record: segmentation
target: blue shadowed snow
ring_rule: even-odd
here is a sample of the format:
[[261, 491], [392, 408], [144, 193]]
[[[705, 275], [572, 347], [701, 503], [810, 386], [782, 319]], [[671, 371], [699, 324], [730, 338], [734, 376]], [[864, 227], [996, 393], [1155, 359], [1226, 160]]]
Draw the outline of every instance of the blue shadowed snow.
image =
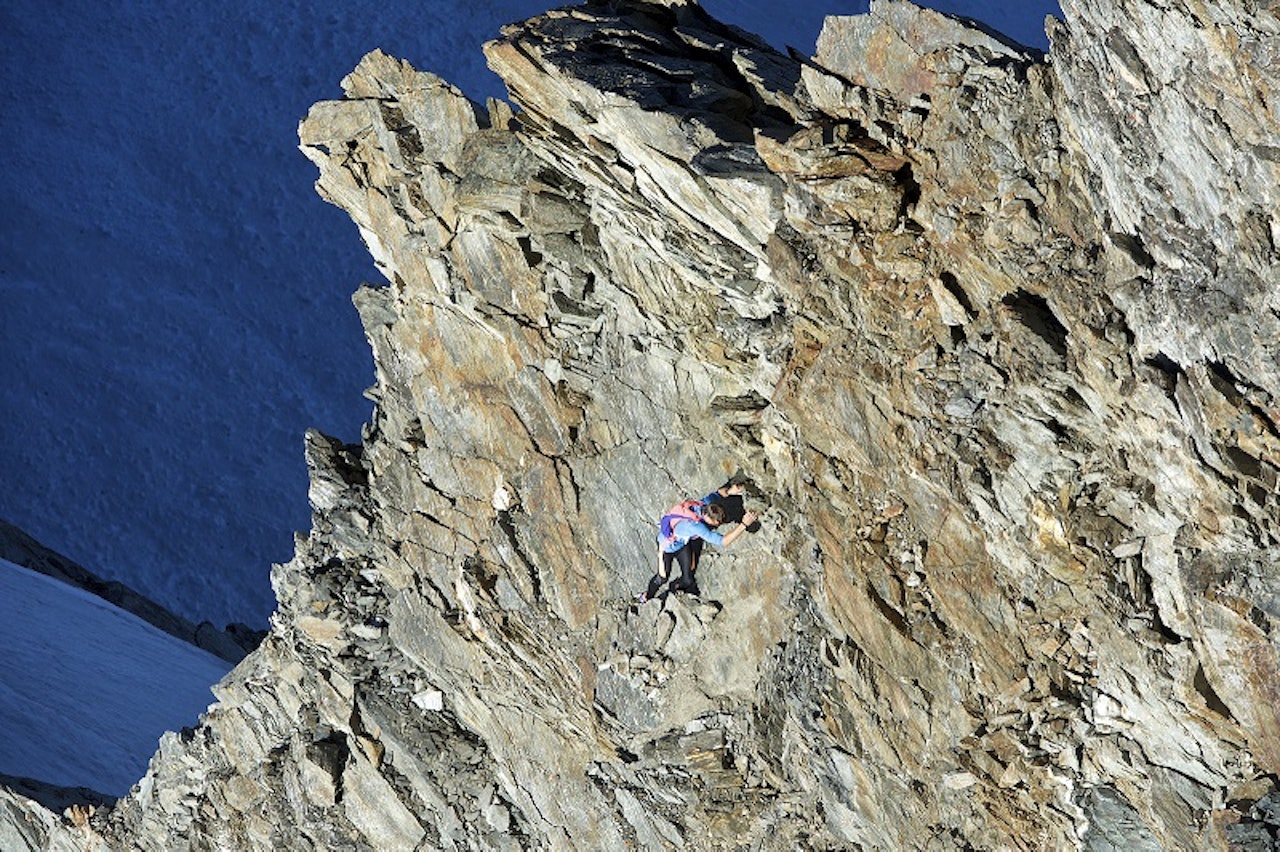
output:
[[274, 605], [268, 582], [269, 563], [290, 558], [293, 531], [309, 527], [302, 434], [310, 425], [354, 441], [371, 407], [360, 395], [373, 379], [371, 357], [349, 297], [361, 280], [380, 280], [348, 217], [315, 195], [316, 168], [297, 150], [296, 124], [314, 101], [341, 96], [339, 82], [367, 51], [380, 46], [475, 91], [499, 92], [499, 80], [484, 67], [479, 45], [507, 22], [543, 10], [543, 2], [394, 3], [280, 2], [184, 3], [54, 3], [9, 0], [0, 9], [7, 164], [0, 177], [0, 407], [0, 516], [106, 577], [121, 580], [189, 619], [264, 624]]
[[[474, 97], [501, 94], [499, 81], [483, 65], [480, 42], [496, 36], [501, 24], [540, 12], [549, 4], [532, 0], [444, 0], [364, 4], [253, 0], [221, 4], [6, 1], [0, 8], [6, 166], [0, 176], [0, 482], [0, 516], [109, 579], [118, 579], [190, 619], [265, 625], [273, 604], [268, 582], [269, 563], [290, 558], [293, 532], [309, 526], [301, 435], [309, 425], [354, 441], [370, 410], [360, 392], [373, 381], [371, 359], [349, 296], [361, 281], [379, 279], [348, 217], [315, 196], [315, 169], [296, 149], [296, 124], [314, 101], [340, 96], [338, 82], [375, 46], [456, 83]], [[824, 14], [865, 12], [865, 3], [707, 0], [713, 15], [810, 53]], [[1046, 47], [1041, 21], [1053, 2], [937, 2], [929, 5], [976, 18], [1031, 46]]]
[[230, 665], [75, 587], [0, 560], [0, 683], [0, 772], [64, 786], [84, 786], [108, 795], [123, 796], [142, 776], [163, 732], [192, 725], [214, 700], [209, 688], [226, 674]]

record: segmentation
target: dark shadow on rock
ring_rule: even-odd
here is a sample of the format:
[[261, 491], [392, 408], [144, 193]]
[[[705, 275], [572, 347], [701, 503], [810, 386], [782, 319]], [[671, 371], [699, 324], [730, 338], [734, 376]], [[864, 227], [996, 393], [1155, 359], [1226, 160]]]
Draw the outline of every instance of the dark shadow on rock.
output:
[[[665, 112], [701, 122], [733, 147], [746, 146], [752, 150], [756, 130], [783, 138], [800, 125], [784, 104], [792, 100], [801, 82], [800, 62], [781, 53], [755, 35], [717, 20], [697, 5], [668, 7], [634, 0], [619, 2], [588, 2], [564, 16], [543, 16], [508, 28], [503, 35], [514, 44], [535, 44], [544, 62], [572, 70], [568, 73], [602, 91], [628, 99], [648, 111]], [[716, 174], [762, 168], [753, 151], [737, 153], [722, 148], [706, 152], [697, 164]], [[618, 26], [601, 26], [613, 20]]]
[[96, 808], [113, 807], [118, 798], [84, 787], [63, 787], [23, 777], [0, 774], [0, 785], [41, 805], [58, 815], [74, 805], [91, 806]]

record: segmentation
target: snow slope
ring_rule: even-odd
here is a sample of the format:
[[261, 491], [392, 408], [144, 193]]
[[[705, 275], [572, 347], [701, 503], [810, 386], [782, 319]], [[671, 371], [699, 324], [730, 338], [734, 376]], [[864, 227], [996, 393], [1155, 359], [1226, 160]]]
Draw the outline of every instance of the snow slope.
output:
[[163, 732], [192, 725], [213, 700], [209, 687], [226, 675], [230, 664], [163, 632], [91, 594], [0, 559], [0, 685], [0, 774], [28, 777], [62, 786], [85, 786], [108, 795], [123, 795], [141, 778]]
[[[354, 441], [370, 409], [360, 393], [373, 380], [370, 356], [349, 297], [359, 282], [379, 279], [349, 220], [314, 195], [314, 169], [296, 149], [296, 122], [316, 100], [339, 96], [338, 82], [370, 48], [380, 47], [460, 85], [474, 97], [501, 94], [498, 79], [484, 68], [479, 46], [503, 24], [544, 10], [545, 0], [444, 0], [355, 4], [326, 0], [235, 0], [226, 4], [7, 0], [0, 7], [1, 82], [7, 161], [0, 178], [0, 440], [0, 516], [109, 579], [118, 579], [189, 619], [264, 625], [273, 605], [268, 582], [269, 563], [290, 558], [292, 532], [309, 526], [301, 435], [309, 425]], [[707, 0], [712, 14], [810, 53], [824, 13], [865, 12], [866, 2]], [[1041, 20], [1056, 4], [1042, 0], [935, 1], [929, 5], [979, 18], [1025, 42], [1045, 47]]]

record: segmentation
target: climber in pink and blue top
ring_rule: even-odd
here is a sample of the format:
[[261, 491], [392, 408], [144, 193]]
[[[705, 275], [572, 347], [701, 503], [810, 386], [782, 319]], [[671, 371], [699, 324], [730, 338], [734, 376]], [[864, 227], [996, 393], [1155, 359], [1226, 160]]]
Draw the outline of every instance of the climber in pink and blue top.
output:
[[665, 513], [660, 521], [657, 539], [659, 551], [658, 571], [650, 581], [647, 590], [637, 597], [641, 603], [653, 598], [664, 583], [671, 579], [671, 566], [673, 561], [680, 565], [681, 575], [670, 583], [670, 591], [685, 591], [698, 595], [694, 573], [704, 540], [718, 547], [727, 547], [757, 520], [754, 512], [743, 513], [740, 523], [727, 533], [718, 533], [717, 528], [726, 522], [725, 507], [720, 503], [727, 497], [740, 497], [744, 490], [743, 484], [731, 482], [701, 500], [689, 500], [674, 506]]

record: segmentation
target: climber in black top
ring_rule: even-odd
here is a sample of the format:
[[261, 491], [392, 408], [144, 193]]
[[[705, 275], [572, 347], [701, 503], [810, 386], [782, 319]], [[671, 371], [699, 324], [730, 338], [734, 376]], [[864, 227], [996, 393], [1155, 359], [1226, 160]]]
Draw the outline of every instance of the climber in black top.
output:
[[730, 479], [716, 491], [710, 494], [705, 498], [708, 503], [721, 505], [725, 513], [725, 521], [731, 523], [744, 523], [748, 532], [757, 533], [761, 527], [760, 522], [753, 512], [753, 521], [744, 521], [746, 513], [743, 496], [746, 489], [744, 481], [734, 479]]
[[[727, 546], [740, 537], [744, 530], [756, 531], [761, 527], [755, 513], [745, 511], [742, 498], [745, 488], [744, 484], [731, 480], [719, 489], [700, 500], [688, 500], [674, 506], [665, 513], [660, 521], [658, 535], [659, 557], [658, 569], [645, 592], [636, 597], [642, 603], [654, 597], [663, 584], [672, 578], [672, 563], [677, 562], [681, 569], [680, 577], [672, 580], [670, 590], [699, 594], [694, 576], [704, 540], [720, 547]], [[736, 521], [739, 525], [724, 535], [717, 531], [716, 527]]]

